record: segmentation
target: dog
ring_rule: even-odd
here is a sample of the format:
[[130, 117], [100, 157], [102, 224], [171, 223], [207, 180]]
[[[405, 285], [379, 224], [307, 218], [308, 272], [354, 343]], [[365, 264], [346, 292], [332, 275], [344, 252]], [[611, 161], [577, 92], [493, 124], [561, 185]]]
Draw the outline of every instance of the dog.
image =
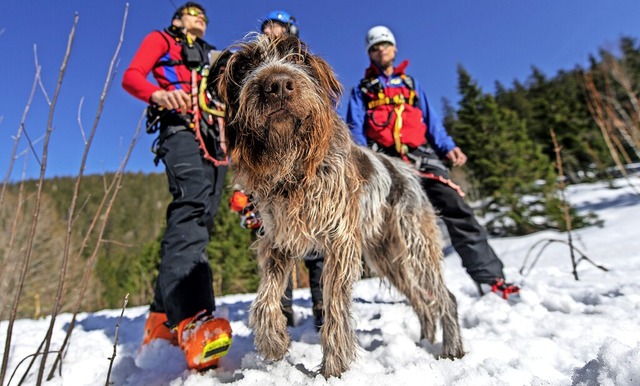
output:
[[323, 355], [320, 372], [325, 377], [338, 377], [347, 370], [356, 356], [356, 338], [351, 319], [352, 286], [361, 276], [363, 258], [374, 271], [386, 278], [406, 296], [421, 322], [421, 337], [434, 343], [438, 318], [443, 330], [442, 357], [460, 359], [464, 354], [458, 321], [456, 299], [444, 284], [441, 266], [442, 252], [435, 212], [422, 189], [416, 171], [407, 164], [355, 144], [346, 125], [335, 110], [343, 89], [327, 62], [309, 51], [305, 43], [294, 37], [271, 39], [260, 35], [237, 44], [218, 85], [226, 107], [227, 136], [231, 153], [233, 181], [251, 192], [262, 221], [264, 233], [254, 244], [261, 275], [259, 287], [250, 311], [250, 325], [254, 331], [256, 350], [267, 360], [281, 360], [286, 354], [291, 342], [280, 306], [280, 300], [295, 262], [313, 250], [324, 254], [323, 289], [325, 322], [320, 332]]

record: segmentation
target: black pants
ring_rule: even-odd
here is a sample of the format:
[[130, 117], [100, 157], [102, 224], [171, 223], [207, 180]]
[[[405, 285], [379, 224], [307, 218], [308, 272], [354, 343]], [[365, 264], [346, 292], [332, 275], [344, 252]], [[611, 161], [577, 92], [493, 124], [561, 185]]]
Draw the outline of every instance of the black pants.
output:
[[211, 311], [216, 310], [212, 283], [213, 279], [206, 252], [214, 222], [214, 218], [220, 203], [227, 167], [217, 167], [202, 158], [194, 133], [190, 130], [177, 130], [173, 127], [174, 133], [163, 138], [158, 149], [158, 158], [164, 162], [170, 192], [173, 198], [166, 211], [166, 228], [161, 244], [161, 260], [158, 277], [156, 283], [154, 300], [151, 306], [152, 311], [166, 312], [170, 325], [174, 326], [184, 319], [192, 316], [204, 309]]
[[[497, 278], [504, 278], [503, 265], [489, 244], [487, 233], [484, 227], [478, 223], [471, 208], [454, 189], [442, 182], [429, 178], [422, 178], [422, 186], [434, 207], [445, 223], [452, 242], [452, 246], [461, 257], [463, 266], [474, 281], [478, 283], [491, 283]], [[430, 148], [418, 148], [412, 152], [411, 156], [420, 163], [420, 171], [424, 173], [431, 173], [449, 179], [448, 170]]]
[[[322, 292], [321, 279], [324, 261], [324, 256], [317, 253], [313, 253], [303, 259], [308, 270], [311, 295], [314, 309], [317, 308], [321, 308], [323, 303], [323, 296]], [[284, 295], [281, 300], [282, 307], [286, 309], [292, 307], [293, 300], [292, 297], [292, 287], [293, 287], [291, 279], [290, 279]]]
[[491, 283], [497, 278], [503, 278], [503, 265], [488, 242], [486, 230], [477, 221], [472, 210], [455, 190], [441, 182], [427, 178], [422, 178], [422, 185], [430, 200], [440, 215], [446, 226], [452, 242], [452, 246], [461, 257], [463, 266], [474, 281], [481, 283]]

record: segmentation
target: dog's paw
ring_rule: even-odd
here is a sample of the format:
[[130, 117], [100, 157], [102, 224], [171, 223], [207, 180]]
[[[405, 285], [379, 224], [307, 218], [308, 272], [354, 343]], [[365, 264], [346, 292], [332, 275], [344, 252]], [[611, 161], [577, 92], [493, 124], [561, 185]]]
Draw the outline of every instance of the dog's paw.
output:
[[255, 343], [257, 350], [264, 358], [269, 360], [278, 361], [284, 358], [288, 351], [290, 346], [290, 338], [288, 334], [272, 334], [260, 336], [256, 333]]
[[340, 378], [343, 373], [349, 369], [349, 364], [345, 361], [339, 359], [333, 358], [329, 358], [325, 357], [319, 372], [327, 379], [331, 377], [336, 377]]
[[442, 355], [439, 357], [453, 360], [454, 359], [458, 359], [464, 357], [465, 353], [463, 349], [461, 342], [460, 344], [446, 345], [444, 345]]

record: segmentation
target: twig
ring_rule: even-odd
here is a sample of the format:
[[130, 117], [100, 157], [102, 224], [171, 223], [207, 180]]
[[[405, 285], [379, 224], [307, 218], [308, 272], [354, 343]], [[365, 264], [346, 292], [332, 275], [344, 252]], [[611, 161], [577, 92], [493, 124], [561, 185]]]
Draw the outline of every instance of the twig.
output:
[[11, 175], [13, 171], [13, 167], [16, 157], [17, 148], [25, 126], [25, 122], [32, 103], [34, 97], [37, 84], [37, 80], [39, 79], [41, 67], [37, 66], [31, 91], [23, 112], [19, 127], [16, 134], [14, 138], [14, 144], [10, 156], [9, 166], [2, 186], [2, 190], [0, 194], [0, 214], [3, 207], [4, 199], [7, 186]]
[[[9, 386], [18, 369], [23, 363], [26, 360], [33, 357], [36, 357], [41, 354], [40, 352], [36, 352], [27, 356], [20, 361], [12, 373], [12, 374], [8, 381], [7, 386]], [[23, 377], [19, 383], [20, 384], [22, 384], [25, 379], [24, 376]], [[55, 353], [58, 351], [52, 351], [49, 353]], [[28, 374], [28, 369], [25, 375]]]
[[[616, 166], [636, 195], [640, 196], [640, 190], [634, 185], [621, 161], [617, 149], [624, 151], [623, 147], [614, 143], [615, 136], [612, 126], [612, 120], [615, 115], [611, 106], [611, 100], [614, 97], [609, 98], [598, 91], [591, 74], [587, 73], [584, 76], [584, 90], [585, 98], [587, 102], [587, 106], [594, 120], [600, 129], [605, 143]], [[610, 81], [605, 77], [605, 82], [607, 85], [608, 90]], [[623, 130], [618, 130], [624, 138]], [[633, 143], [630, 143], [630, 147], [634, 148]]]
[[[42, 82], [42, 81], [41, 77], [38, 77], [38, 83], [43, 93], [48, 106], [51, 106], [51, 101]], [[34, 44], [34, 57], [36, 68], [39, 68], [37, 52], [37, 45]]]
[[[554, 150], [556, 157], [556, 164], [558, 171], [559, 188], [567, 231], [567, 241], [556, 239], [544, 239], [537, 242], [530, 248], [526, 255], [521, 268], [519, 272], [524, 276], [528, 275], [533, 269], [546, 247], [555, 242], [560, 242], [568, 245], [570, 252], [572, 266], [572, 270], [575, 280], [579, 280], [577, 270], [577, 266], [583, 259], [607, 273], [608, 269], [603, 266], [597, 264], [590, 259], [582, 252], [575, 247], [573, 243], [572, 230], [572, 222], [568, 204], [565, 193], [566, 188], [560, 151], [561, 149], [557, 142], [554, 130], [551, 128], [550, 133], [554, 146]], [[541, 243], [545, 243], [538, 253], [529, 268], [525, 274], [525, 269], [531, 252]], [[576, 260], [575, 255], [575, 251], [581, 255], [580, 259]]]
[[[73, 220], [75, 216], [75, 210], [81, 185], [83, 174], [91, 145], [96, 132], [97, 128], [108, 92], [112, 83], [112, 79], [114, 72], [114, 64], [121, 48], [128, 10], [128, 3], [125, 7], [125, 11], [120, 39], [110, 65], [105, 83], [103, 88], [95, 118], [89, 136], [86, 140], [78, 174], [75, 185], [72, 200], [68, 211], [66, 236], [64, 247], [57, 292], [51, 314], [51, 318], [49, 328], [46, 337], [45, 349], [38, 376], [38, 385], [42, 380], [45, 367], [46, 359], [51, 337], [57, 314], [61, 306], [61, 301], [64, 294], [64, 283], [66, 278], [73, 227]], [[79, 16], [76, 13], [76, 22]]]
[[122, 242], [121, 241], [105, 239], [103, 239], [100, 241], [104, 244], [111, 244], [123, 247], [132, 247], [136, 245]]
[[87, 141], [81, 118], [81, 113], [84, 100], [84, 97], [81, 97], [78, 108], [77, 119], [77, 120], [80, 130], [82, 136], [83, 142], [86, 146], [87, 142]]
[[[32, 254], [34, 241], [39, 218], [45, 174], [47, 165], [48, 147], [52, 129], [53, 117], [61, 86], [67, 66], [75, 33], [78, 17], [76, 14], [71, 32], [69, 36], [68, 43], [62, 65], [59, 72], [58, 81], [52, 102], [49, 111], [46, 133], [43, 146], [42, 158], [39, 181], [35, 201], [35, 207], [33, 213], [32, 225], [27, 240], [27, 247], [16, 292], [13, 301], [11, 313], [7, 329], [4, 354], [2, 365], [0, 369], [0, 384], [2, 384], [5, 378], [11, 344], [12, 333], [17, 311], [29, 266], [29, 262]], [[43, 369], [47, 351], [49, 348], [47, 344], [43, 356], [43, 360], [41, 369]], [[41, 385], [41, 371], [38, 378], [37, 385]]]
[[129, 293], [127, 293], [125, 297], [124, 302], [120, 316], [116, 325], [114, 342], [113, 349], [113, 355], [109, 359], [110, 362], [106, 381], [105, 386], [110, 386], [110, 377], [113, 365], [114, 360], [116, 356], [119, 329], [122, 318], [128, 302]]
[[562, 161], [560, 153], [561, 148], [559, 147], [553, 128], [550, 132], [554, 146], [554, 150], [556, 158], [556, 163], [558, 171], [559, 183], [559, 189], [561, 197], [566, 229], [572, 264], [572, 269], [575, 280], [579, 280], [576, 268], [577, 264], [575, 259], [573, 242], [572, 237], [572, 223], [568, 204], [566, 200], [565, 191], [566, 186], [565, 185], [564, 178]]
[[[67, 329], [67, 333], [59, 353], [47, 379], [50, 380], [54, 375], [56, 366], [60, 364], [67, 345], [74, 328], [76, 319], [81, 307], [87, 289], [91, 271], [94, 266], [97, 259], [100, 246], [103, 242], [102, 236], [104, 235], [110, 214], [118, 193], [124, 173], [127, 164], [134, 147], [142, 125], [142, 121], [147, 114], [143, 113], [139, 120], [136, 131], [129, 147], [128, 151], [119, 168], [119, 169], [107, 190], [93, 220], [91, 225], [88, 230], [83, 241], [81, 250], [83, 250], [87, 244], [89, 237], [99, 218], [102, 218], [102, 224], [98, 234], [98, 241], [95, 246], [92, 255], [87, 260], [85, 264], [82, 282], [79, 291], [72, 318]], [[106, 209], [104, 215], [100, 216], [102, 209], [106, 204]], [[106, 199], [109, 198], [108, 205]]]
[[[65, 244], [62, 261], [62, 266], [60, 272], [60, 278], [58, 284], [58, 288], [52, 310], [49, 327], [45, 337], [45, 345], [37, 378], [36, 384], [40, 386], [43, 377], [52, 335], [55, 323], [63, 288], [64, 280], [66, 273], [66, 265], [68, 261], [68, 241]], [[52, 106], [55, 106], [55, 102], [57, 100], [62, 80], [71, 51], [71, 47], [75, 36], [75, 30], [80, 16], [76, 13], [74, 18], [74, 22], [65, 56], [63, 68], [61, 68], [61, 75], [58, 82], [58, 86], [54, 95]], [[68, 213], [73, 214], [73, 203]], [[68, 228], [67, 233], [67, 241], [70, 233], [70, 232]], [[52, 120], [53, 114], [52, 112], [50, 115], [50, 120]], [[74, 200], [76, 199], [74, 195]]]
[[[520, 275], [527, 276], [531, 272], [539, 260], [546, 247], [553, 243], [563, 243], [569, 245], [567, 241], [559, 239], [544, 239], [536, 242], [528, 251], [526, 255], [522, 266], [519, 271]], [[596, 267], [606, 272], [610, 271], [606, 267], [599, 265], [595, 263], [587, 257], [585, 253], [578, 249], [579, 248], [573, 247], [581, 256], [577, 263], [583, 260], [587, 261]], [[527, 270], [526, 268], [530, 255], [537, 246], [542, 243], [544, 243], [533, 260]]]
[[[18, 225], [21, 218], [25, 197], [24, 188], [26, 177], [26, 170], [28, 157], [25, 157], [25, 165], [24, 163], [22, 178], [19, 185], [17, 201], [13, 220], [4, 258], [0, 267], [0, 292], [4, 294], [9, 294], [8, 288], [11, 280], [17, 267], [16, 261], [11, 256], [13, 252], [13, 248], [18, 234]], [[0, 313], [0, 318], [3, 318], [4, 308]], [[12, 261], [12, 265], [8, 263]]]

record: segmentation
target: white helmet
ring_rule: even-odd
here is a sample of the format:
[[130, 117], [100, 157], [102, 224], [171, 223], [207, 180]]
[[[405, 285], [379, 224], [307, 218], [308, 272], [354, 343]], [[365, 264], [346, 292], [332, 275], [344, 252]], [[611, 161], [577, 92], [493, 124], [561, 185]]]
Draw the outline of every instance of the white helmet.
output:
[[382, 42], [389, 42], [395, 46], [396, 44], [395, 38], [393, 34], [390, 29], [384, 26], [375, 26], [368, 30], [365, 41], [367, 53], [373, 45]]

